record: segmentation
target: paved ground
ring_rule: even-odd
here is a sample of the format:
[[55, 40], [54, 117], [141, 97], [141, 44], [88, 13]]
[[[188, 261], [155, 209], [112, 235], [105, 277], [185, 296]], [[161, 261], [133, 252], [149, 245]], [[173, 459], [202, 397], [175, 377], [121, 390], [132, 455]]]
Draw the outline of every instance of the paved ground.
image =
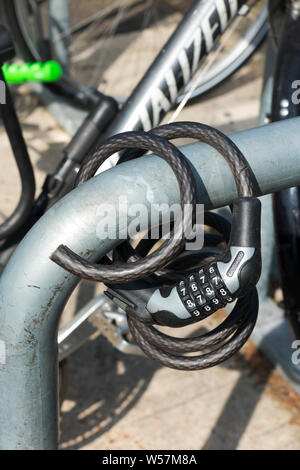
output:
[[[250, 341], [236, 357], [222, 365], [206, 371], [187, 373], [162, 368], [144, 358], [124, 356], [113, 349], [105, 340], [100, 338], [89, 342], [69, 359], [69, 387], [61, 414], [61, 448], [70, 449], [300, 449], [300, 400], [289, 386], [255, 348]], [[218, 127], [226, 132], [255, 126], [258, 112], [261, 83], [262, 55], [260, 51], [247, 66], [228, 81], [201, 100], [188, 107], [182, 114], [180, 118], [203, 121]], [[18, 91], [17, 100], [25, 137], [28, 144], [39, 187], [45, 173], [50, 171], [61, 157], [61, 151], [68, 138], [49, 113], [27, 94], [27, 90], [22, 86]], [[7, 214], [17, 199], [16, 188], [17, 174], [13, 165], [6, 136], [1, 132], [0, 146], [2, 167], [0, 178], [1, 215]], [[65, 320], [100, 288], [90, 284], [81, 284], [68, 303], [64, 316]]]

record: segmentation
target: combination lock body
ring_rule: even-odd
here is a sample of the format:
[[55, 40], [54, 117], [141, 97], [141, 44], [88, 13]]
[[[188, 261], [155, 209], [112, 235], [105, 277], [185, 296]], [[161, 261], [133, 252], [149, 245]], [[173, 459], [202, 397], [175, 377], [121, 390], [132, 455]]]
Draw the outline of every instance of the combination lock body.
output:
[[244, 296], [255, 285], [260, 274], [260, 251], [250, 247], [230, 247], [226, 259], [213, 262], [189, 274], [181, 281], [174, 286], [167, 285], [163, 286], [153, 283], [152, 279], [137, 281], [133, 283], [112, 286], [106, 293], [109, 297], [129, 314], [133, 314], [141, 321], [174, 327], [181, 327], [202, 320], [240, 297]]
[[152, 295], [147, 303], [146, 307], [157, 324], [165, 325], [175, 327], [180, 327], [202, 320], [228, 304], [234, 301], [236, 297], [232, 294], [223, 281], [215, 261], [209, 265], [201, 268], [195, 272], [191, 273], [168, 292], [168, 288], [164, 287], [156, 290]]
[[[164, 288], [155, 291], [147, 304], [147, 308], [157, 323], [172, 326], [183, 326], [187, 324], [202, 320], [228, 304], [245, 295], [251, 290], [256, 283], [260, 275], [260, 251], [252, 247], [233, 247], [229, 248], [227, 255], [224, 260], [217, 261], [217, 260], [193, 273], [188, 275], [184, 280], [179, 282], [175, 288], [167, 296]], [[169, 315], [172, 311], [173, 316]]]

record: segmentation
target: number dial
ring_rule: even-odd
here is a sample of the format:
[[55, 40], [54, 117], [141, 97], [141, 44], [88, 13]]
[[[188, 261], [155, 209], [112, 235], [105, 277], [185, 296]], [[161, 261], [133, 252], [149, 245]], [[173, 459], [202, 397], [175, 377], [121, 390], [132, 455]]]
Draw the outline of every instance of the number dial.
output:
[[202, 268], [196, 273], [189, 275], [185, 281], [181, 281], [177, 286], [178, 293], [185, 307], [196, 320], [199, 320], [205, 318], [234, 300], [230, 293], [223, 282], [218, 270], [216, 263], [213, 263], [207, 267]]

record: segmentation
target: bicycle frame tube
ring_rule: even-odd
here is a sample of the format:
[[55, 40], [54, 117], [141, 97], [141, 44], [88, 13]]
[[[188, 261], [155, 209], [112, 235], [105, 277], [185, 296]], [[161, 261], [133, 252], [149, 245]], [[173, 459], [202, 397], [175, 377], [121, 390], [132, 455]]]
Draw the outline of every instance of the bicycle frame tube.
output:
[[[179, 203], [180, 197], [178, 185], [171, 169], [163, 159], [155, 156], [145, 156], [118, 166], [93, 178], [70, 193], [52, 207], [35, 225], [21, 242], [3, 272], [0, 283], [0, 449], [51, 449], [57, 447], [58, 435], [57, 381], [57, 331], [59, 319], [66, 302], [79, 280], [51, 261], [48, 257], [60, 243], [67, 244], [71, 249], [92, 261], [104, 255], [119, 242], [115, 239], [99, 240], [96, 234], [97, 225], [101, 222], [101, 216], [96, 214], [101, 200], [118, 208], [120, 196], [127, 197], [129, 208], [132, 203], [145, 204], [149, 212], [152, 204]], [[255, 175], [262, 194], [272, 192], [300, 184], [299, 152], [300, 140], [300, 117], [235, 134], [231, 137], [245, 155]], [[192, 163], [197, 183], [199, 200], [209, 207], [229, 205], [236, 196], [236, 188], [231, 172], [223, 158], [213, 149], [197, 142], [180, 148]], [[144, 214], [141, 224], [148, 222], [148, 214]], [[110, 215], [118, 227], [118, 219], [114, 219], [112, 210]]]
[[[109, 129], [109, 134], [140, 128], [147, 130], [158, 125], [162, 118], [177, 100], [183, 88], [190, 80], [202, 61], [209, 53], [239, 10], [248, 0], [196, 0], [190, 8], [170, 38], [165, 45], [125, 104], [116, 123]], [[56, 0], [51, 0], [50, 5], [55, 4], [51, 12], [61, 20], [60, 10], [55, 5], [61, 3]]]
[[198, 68], [201, 62], [209, 53], [215, 44], [222, 35], [239, 10], [247, 2], [244, 0], [199, 0], [195, 1], [144, 76], [124, 105], [121, 112], [108, 129], [107, 134], [111, 135], [128, 130], [135, 130], [141, 128], [147, 131], [159, 124], [159, 123], [175, 102], [183, 86], [187, 84]]
[[[203, 60], [209, 53], [243, 5], [248, 0], [196, 0], [185, 15], [173, 33], [126, 102], [106, 131], [99, 136], [98, 142], [91, 142], [89, 138], [87, 145], [89, 149], [105, 137], [129, 130], [143, 129], [147, 131], [159, 124], [163, 118], [176, 101], [182, 89], [190, 80]], [[81, 163], [77, 161], [75, 162], [67, 156], [55, 173], [63, 172], [65, 166], [67, 175], [74, 170], [74, 166]], [[114, 155], [101, 166], [101, 172], [117, 163], [119, 155]], [[86, 139], [86, 135], [77, 133], [82, 140]]]

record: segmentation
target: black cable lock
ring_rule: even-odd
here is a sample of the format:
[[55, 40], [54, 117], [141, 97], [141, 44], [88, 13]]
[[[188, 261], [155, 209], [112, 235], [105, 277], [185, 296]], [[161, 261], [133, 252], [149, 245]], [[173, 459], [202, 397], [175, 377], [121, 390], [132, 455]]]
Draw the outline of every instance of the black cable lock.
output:
[[[190, 122], [180, 122], [161, 126], [148, 133], [140, 132], [129, 132], [117, 135], [107, 140], [85, 159], [78, 174], [76, 184], [81, 184], [93, 176], [104, 161], [112, 154], [125, 148], [135, 148], [150, 150], [162, 156], [171, 166], [179, 183], [182, 208], [187, 204], [196, 204], [196, 186], [190, 166], [182, 153], [167, 140], [182, 137], [195, 138], [212, 146], [223, 156], [229, 165], [237, 185], [238, 198], [233, 202], [232, 225], [229, 241], [222, 228], [221, 217], [214, 214], [206, 215], [211, 225], [221, 233], [225, 249], [218, 255], [195, 255], [188, 272], [181, 272], [181, 279], [170, 285], [170, 279], [166, 282], [162, 269], [167, 273], [171, 263], [183, 250], [185, 240], [174, 236], [153, 253], [143, 258], [136, 256], [133, 262], [104, 265], [88, 262], [61, 244], [50, 258], [69, 271], [83, 278], [105, 282], [109, 287], [106, 294], [127, 312], [130, 330], [136, 342], [147, 355], [164, 365], [178, 369], [189, 370], [201, 369], [218, 364], [232, 355], [246, 342], [255, 325], [258, 309], [258, 301], [255, 286], [259, 278], [261, 269], [260, 234], [260, 201], [254, 197], [254, 182], [247, 160], [233, 142], [221, 132], [206, 125]], [[237, 299], [237, 303], [225, 321], [211, 332], [196, 338], [184, 339], [170, 337], [155, 329], [151, 324], [180, 327], [203, 319]], [[193, 215], [191, 211], [179, 224], [180, 233], [184, 234]], [[200, 356], [186, 357], [177, 354], [198, 351], [204, 348], [212, 350]]]

